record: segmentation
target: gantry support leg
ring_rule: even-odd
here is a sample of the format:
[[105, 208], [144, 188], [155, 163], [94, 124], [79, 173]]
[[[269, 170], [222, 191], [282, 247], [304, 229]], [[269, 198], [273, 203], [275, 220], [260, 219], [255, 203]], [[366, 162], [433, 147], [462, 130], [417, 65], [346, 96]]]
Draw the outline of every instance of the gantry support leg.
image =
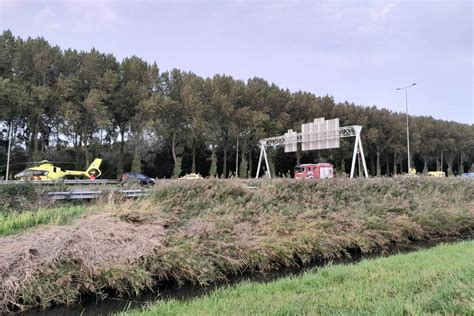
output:
[[368, 174], [365, 157], [361, 140], [360, 134], [362, 127], [360, 126], [354, 126], [355, 134], [356, 132], [356, 137], [354, 147], [352, 162], [351, 167], [350, 178], [353, 178], [355, 169], [355, 163], [357, 158], [357, 154], [359, 154], [361, 158], [365, 177], [368, 178]]
[[259, 158], [258, 163], [257, 171], [256, 173], [256, 177], [254, 178], [258, 179], [259, 178], [261, 163], [263, 155], [264, 149], [264, 147], [261, 143], [261, 149]]
[[271, 172], [269, 166], [269, 164], [266, 151], [265, 148], [266, 147], [262, 147], [264, 148], [263, 152], [266, 166], [267, 172], [267, 176], [270, 180], [271, 178]]
[[351, 165], [350, 178], [353, 178], [354, 174], [356, 159], [357, 159], [358, 147], [358, 138], [356, 135], [356, 139], [355, 141], [353, 155]]

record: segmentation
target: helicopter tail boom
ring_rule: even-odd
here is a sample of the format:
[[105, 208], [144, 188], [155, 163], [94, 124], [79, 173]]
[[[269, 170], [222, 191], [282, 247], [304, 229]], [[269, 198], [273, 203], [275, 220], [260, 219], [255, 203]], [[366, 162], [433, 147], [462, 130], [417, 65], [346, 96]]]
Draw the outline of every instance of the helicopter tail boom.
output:
[[98, 177], [101, 175], [100, 166], [102, 162], [102, 159], [98, 158], [97, 157], [87, 169], [86, 171], [85, 171], [87, 175], [95, 175], [93, 176]]

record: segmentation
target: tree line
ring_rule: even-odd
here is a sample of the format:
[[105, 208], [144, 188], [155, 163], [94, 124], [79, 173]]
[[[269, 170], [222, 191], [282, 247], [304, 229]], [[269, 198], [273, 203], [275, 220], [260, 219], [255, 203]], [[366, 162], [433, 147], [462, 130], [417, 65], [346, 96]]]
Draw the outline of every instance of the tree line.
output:
[[[22, 169], [29, 163], [47, 159], [67, 168], [84, 168], [96, 157], [103, 158], [103, 177], [113, 178], [125, 171], [140, 171], [154, 177], [177, 177], [190, 172], [197, 172], [205, 176], [234, 176], [238, 159], [239, 177], [255, 177], [259, 149], [258, 139], [282, 134], [288, 129], [300, 130], [301, 125], [317, 117], [340, 118], [341, 125], [363, 125], [362, 139], [370, 174], [375, 176], [394, 175], [407, 171], [405, 118], [404, 114], [373, 106], [367, 107], [347, 102], [337, 104], [331, 96], [319, 96], [303, 91], [292, 92], [256, 77], [243, 81], [224, 75], [203, 78], [191, 72], [177, 69], [161, 71], [156, 63], [150, 63], [136, 56], [128, 57], [119, 62], [115, 56], [95, 50], [80, 51], [52, 46], [43, 37], [20, 39], [7, 30], [0, 37], [0, 160], [0, 175], [4, 175], [9, 133], [12, 137], [12, 173]], [[410, 129], [412, 160], [418, 172], [433, 170], [443, 170], [450, 174], [459, 174], [472, 168], [474, 160], [474, 125], [445, 121], [427, 117], [410, 116]], [[339, 175], [345, 173], [349, 166], [352, 153], [352, 140], [342, 139], [340, 148], [315, 152], [284, 153], [282, 147], [269, 150], [272, 171], [279, 175], [289, 176], [297, 163], [326, 161], [334, 164]]]

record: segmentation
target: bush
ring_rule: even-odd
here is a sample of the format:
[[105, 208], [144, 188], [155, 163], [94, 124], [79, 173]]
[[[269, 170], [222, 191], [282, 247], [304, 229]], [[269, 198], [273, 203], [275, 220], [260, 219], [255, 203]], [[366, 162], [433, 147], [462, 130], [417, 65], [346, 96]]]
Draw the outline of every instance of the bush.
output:
[[0, 185], [0, 211], [3, 212], [23, 210], [29, 210], [37, 206], [39, 199], [39, 195], [32, 184], [26, 183], [24, 184], [10, 184]]

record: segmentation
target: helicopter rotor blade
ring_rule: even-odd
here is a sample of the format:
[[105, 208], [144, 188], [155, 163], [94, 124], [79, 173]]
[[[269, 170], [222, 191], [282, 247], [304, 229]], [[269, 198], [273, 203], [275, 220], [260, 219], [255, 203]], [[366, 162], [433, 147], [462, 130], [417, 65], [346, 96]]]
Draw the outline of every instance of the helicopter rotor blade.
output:
[[[48, 160], [46, 161], [30, 162], [26, 162], [10, 163], [10, 166], [23, 165], [39, 165], [45, 163], [60, 164], [64, 164], [71, 165], [76, 163], [74, 162], [56, 161], [50, 161]], [[8, 165], [4, 164], [2, 165], [0, 165], [0, 167], [4, 167]]]

